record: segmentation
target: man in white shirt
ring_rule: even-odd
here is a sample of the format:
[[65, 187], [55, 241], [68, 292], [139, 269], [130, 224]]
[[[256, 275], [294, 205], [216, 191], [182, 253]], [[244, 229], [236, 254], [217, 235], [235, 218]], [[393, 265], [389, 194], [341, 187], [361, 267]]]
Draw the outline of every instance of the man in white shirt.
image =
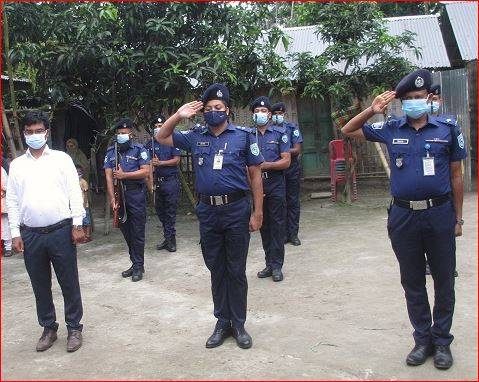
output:
[[46, 143], [50, 126], [47, 113], [39, 111], [32, 111], [27, 114], [23, 122], [25, 139], [29, 148], [25, 154], [11, 161], [7, 192], [7, 206], [13, 243], [14, 252], [23, 252], [25, 264], [35, 294], [38, 320], [44, 331], [36, 347], [36, 351], [44, 351], [51, 347], [56, 339], [58, 326], [52, 296], [51, 265], [52, 263], [64, 297], [65, 317], [68, 331], [67, 352], [73, 352], [79, 349], [82, 343], [82, 326], [80, 322], [83, 314], [77, 264], [76, 243], [81, 241], [84, 235], [81, 224], [84, 214], [83, 201], [77, 173], [72, 160], [66, 153], [50, 149]]

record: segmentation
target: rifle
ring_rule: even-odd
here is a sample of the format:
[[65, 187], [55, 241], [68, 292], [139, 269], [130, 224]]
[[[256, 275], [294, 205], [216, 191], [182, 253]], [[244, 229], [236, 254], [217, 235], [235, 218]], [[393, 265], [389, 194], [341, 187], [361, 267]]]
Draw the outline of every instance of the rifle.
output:
[[[152, 193], [153, 203], [154, 207], [156, 204], [156, 187], [155, 176], [155, 172], [153, 164], [151, 164], [150, 167], [150, 171], [147, 184], [148, 184], [148, 188], [151, 193]], [[152, 153], [151, 157], [152, 161], [155, 156], [155, 151], [154, 146], [155, 140], [154, 133], [154, 129], [152, 129], [151, 134], [152, 135], [151, 142], [151, 149]]]
[[[122, 205], [123, 209], [123, 215], [121, 218], [119, 212], [121, 208], [113, 209], [113, 228], [119, 228], [120, 223], [125, 223], [127, 219], [127, 214], [124, 193], [123, 185], [119, 179], [113, 178], [114, 196], [114, 205], [118, 206]], [[116, 141], [114, 146], [115, 160], [115, 170], [119, 170], [118, 149], [118, 145]]]

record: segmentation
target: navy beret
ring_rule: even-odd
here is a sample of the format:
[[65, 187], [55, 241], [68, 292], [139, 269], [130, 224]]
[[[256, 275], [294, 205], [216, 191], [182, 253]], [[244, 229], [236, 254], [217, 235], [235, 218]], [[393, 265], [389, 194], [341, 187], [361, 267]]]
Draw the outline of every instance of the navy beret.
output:
[[271, 111], [271, 104], [269, 98], [265, 96], [260, 96], [251, 103], [251, 111], [254, 112], [254, 109], [257, 107], [264, 107], [268, 108], [269, 111]]
[[132, 128], [134, 127], [134, 123], [133, 122], [130, 118], [126, 117], [127, 118], [122, 118], [116, 122], [115, 126], [115, 130], [123, 128]]
[[158, 123], [164, 123], [166, 120], [164, 116], [160, 114], [156, 115], [151, 122], [151, 126], [153, 126]]
[[210, 100], [219, 100], [223, 101], [228, 105], [230, 102], [230, 96], [228, 88], [224, 85], [219, 83], [216, 83], [211, 85], [206, 89], [201, 98], [201, 101], [205, 104]]
[[436, 84], [432, 86], [431, 85], [430, 92], [431, 93], [435, 95], [440, 95], [441, 93], [441, 88], [440, 84]]
[[283, 102], [279, 102], [275, 104], [274, 104], [271, 109], [272, 112], [280, 111], [282, 112], [286, 112], [286, 108], [284, 103]]
[[400, 98], [406, 94], [407, 92], [426, 89], [428, 93], [431, 86], [432, 80], [432, 76], [430, 71], [426, 69], [419, 69], [405, 76], [401, 80], [397, 85], [395, 90], [396, 94], [396, 98]]

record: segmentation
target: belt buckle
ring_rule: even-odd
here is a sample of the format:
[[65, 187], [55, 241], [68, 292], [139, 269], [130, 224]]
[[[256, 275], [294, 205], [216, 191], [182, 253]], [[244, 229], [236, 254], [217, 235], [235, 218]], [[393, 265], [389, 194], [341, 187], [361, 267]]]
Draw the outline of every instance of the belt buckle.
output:
[[222, 196], [221, 195], [219, 196], [210, 196], [211, 205], [212, 204], [216, 206], [222, 205], [224, 204]]
[[428, 207], [427, 200], [421, 200], [419, 201], [410, 201], [410, 208], [414, 210], [426, 210]]
[[46, 228], [41, 228], [39, 231], [39, 233], [43, 234], [47, 234], [48, 233], [48, 229]]

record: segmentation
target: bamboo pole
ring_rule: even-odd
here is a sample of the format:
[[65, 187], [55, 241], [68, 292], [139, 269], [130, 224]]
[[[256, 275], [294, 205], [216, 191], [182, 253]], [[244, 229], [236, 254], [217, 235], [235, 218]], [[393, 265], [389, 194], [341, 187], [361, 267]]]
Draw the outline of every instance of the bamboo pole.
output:
[[2, 109], [2, 120], [3, 130], [4, 130], [7, 141], [8, 146], [11, 154], [12, 159], [15, 159], [17, 156], [16, 148], [7, 117], [4, 109]]
[[185, 191], [188, 198], [194, 210], [196, 207], [197, 202], [193, 195], [190, 188], [182, 171], [180, 167], [179, 170], [179, 175], [182, 186]]
[[11, 106], [13, 111], [14, 123], [14, 135], [17, 141], [18, 147], [24, 152], [24, 147], [20, 135], [20, 130], [17, 112], [17, 107], [14, 89], [14, 75], [9, 52], [10, 52], [9, 31], [7, 14], [4, 7], [3, 9], [4, 42], [5, 46], [5, 54], [7, 70], [9, 78], [9, 88], [10, 92]]
[[382, 165], [388, 177], [389, 179], [390, 177], [390, 168], [388, 164], [384, 153], [380, 144], [381, 143], [375, 142], [374, 141], [374, 145], [377, 151]]

